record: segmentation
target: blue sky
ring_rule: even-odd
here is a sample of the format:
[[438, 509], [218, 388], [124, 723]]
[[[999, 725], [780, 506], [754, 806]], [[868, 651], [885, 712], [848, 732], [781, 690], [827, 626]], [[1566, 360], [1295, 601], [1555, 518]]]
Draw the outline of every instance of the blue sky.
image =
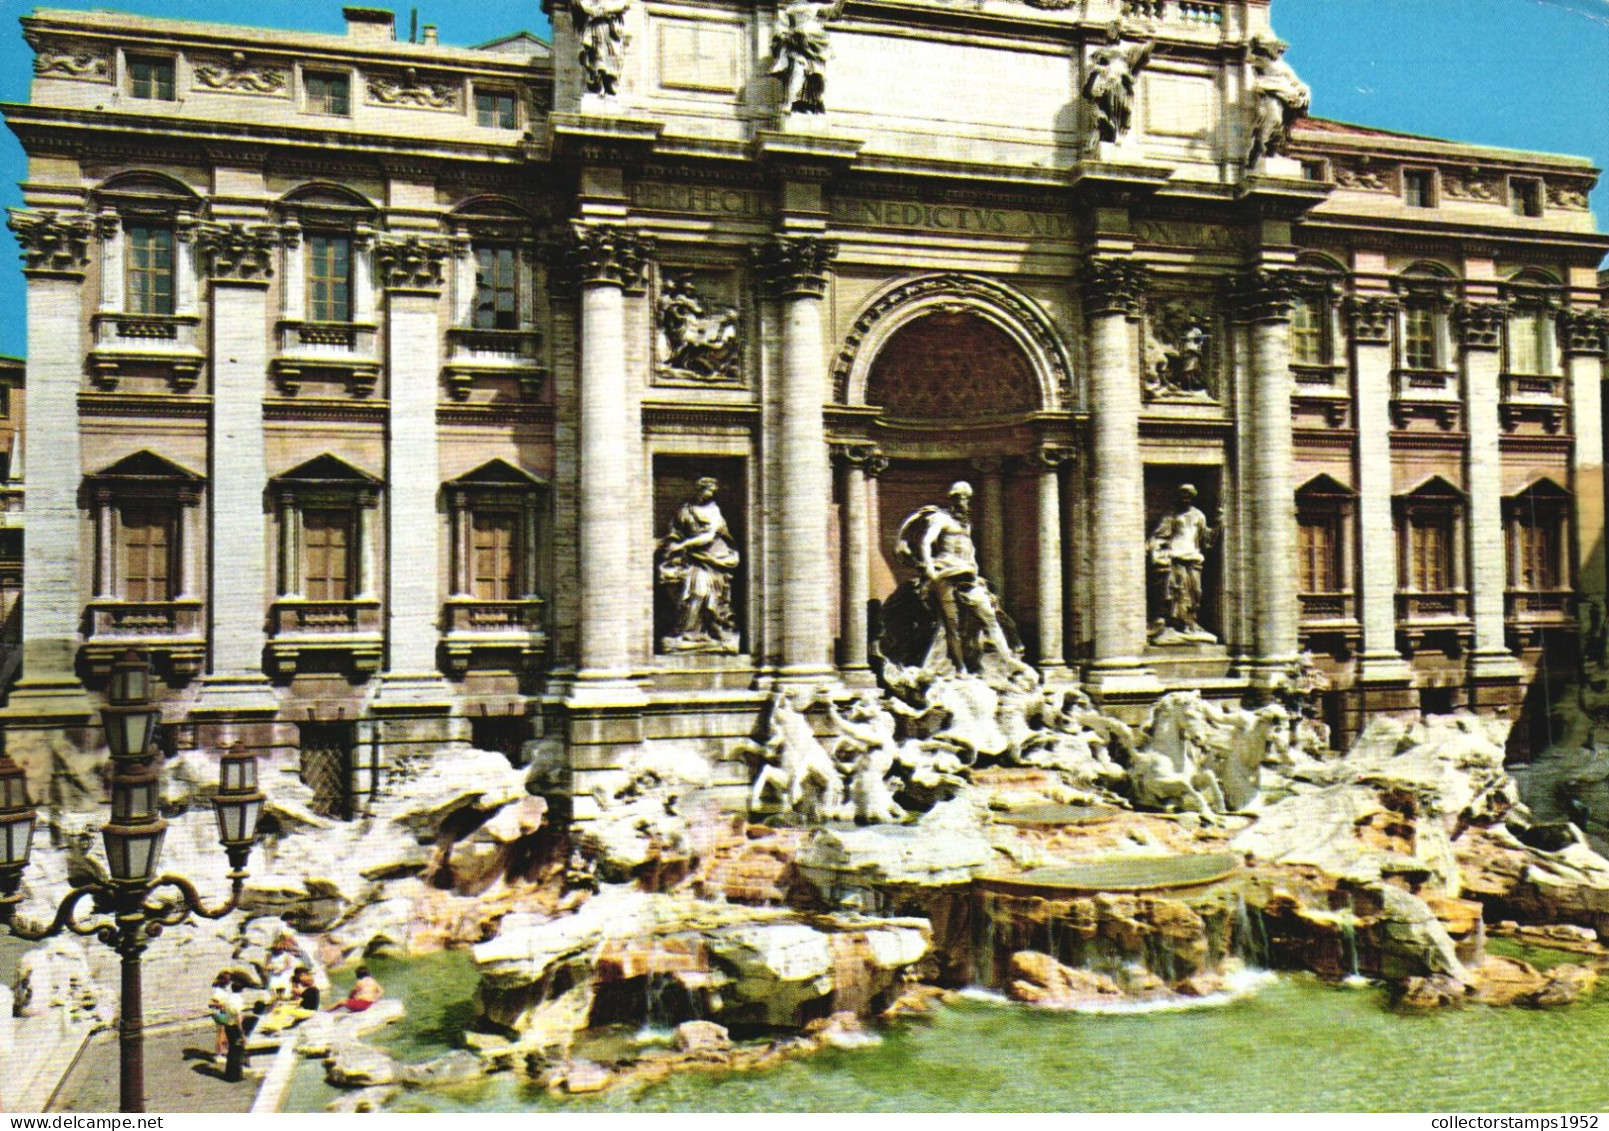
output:
[[[1292, 44], [1288, 59], [1314, 90], [1313, 113], [1344, 121], [1471, 142], [1589, 156], [1599, 168], [1609, 164], [1609, 0], [1273, 0], [1275, 31]], [[335, 32], [344, 30], [340, 0], [61, 0], [49, 6], [64, 8], [112, 8], [145, 14], [247, 25]], [[426, 0], [418, 5], [420, 24], [437, 23], [443, 43], [474, 44], [523, 28], [547, 35], [539, 0]], [[32, 57], [14, 20], [33, 5], [0, 1], [0, 100], [26, 101]], [[24, 355], [23, 284], [8, 231], [0, 241], [0, 353]], [[22, 152], [10, 132], [0, 130], [0, 204], [19, 204], [16, 182], [26, 173]], [[1609, 188], [1599, 187], [1591, 199], [1600, 221], [1609, 211]], [[411, 4], [396, 4], [399, 29], [406, 35]]]

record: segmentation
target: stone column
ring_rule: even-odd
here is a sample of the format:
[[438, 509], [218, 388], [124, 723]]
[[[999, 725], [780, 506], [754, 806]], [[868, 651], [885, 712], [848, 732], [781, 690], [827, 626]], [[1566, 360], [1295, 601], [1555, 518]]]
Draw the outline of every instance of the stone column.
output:
[[639, 587], [649, 581], [633, 577], [630, 547], [638, 514], [648, 498], [646, 486], [632, 481], [641, 446], [640, 416], [633, 408], [625, 356], [624, 291], [642, 286], [653, 242], [622, 226], [587, 222], [573, 223], [571, 253], [581, 293], [579, 443], [579, 544], [580, 574], [578, 683], [626, 685], [634, 672], [633, 609]]
[[[1469, 442], [1466, 486], [1469, 494], [1467, 569], [1475, 637], [1468, 670], [1472, 681], [1516, 681], [1523, 673], [1505, 642], [1505, 603], [1507, 579], [1507, 555], [1502, 509], [1500, 394], [1500, 351], [1507, 311], [1503, 304], [1492, 302], [1459, 302], [1453, 312], [1463, 374], [1466, 419]], [[1475, 707], [1486, 703], [1477, 687]]]
[[94, 489], [93, 504], [93, 517], [95, 532], [95, 577], [93, 591], [96, 600], [115, 600], [118, 595], [115, 573], [116, 511], [113, 505], [110, 487], [99, 486]]
[[1565, 360], [1565, 374], [1571, 408], [1572, 450], [1572, 485], [1575, 496], [1573, 531], [1575, 546], [1575, 586], [1583, 605], [1596, 601], [1601, 610], [1606, 597], [1604, 468], [1603, 459], [1602, 386], [1606, 338], [1609, 334], [1609, 318], [1597, 311], [1564, 311], [1559, 317], [1560, 340]]
[[13, 211], [9, 222], [22, 252], [27, 283], [28, 365], [25, 433], [28, 456], [24, 560], [22, 677], [11, 693], [7, 715], [66, 720], [87, 716], [90, 709], [74, 670], [83, 600], [80, 577], [78, 492], [82, 476], [78, 406], [85, 352], [82, 323], [83, 284], [94, 223], [87, 214]]
[[871, 543], [868, 479], [877, 477], [887, 466], [887, 458], [873, 444], [842, 445], [839, 452], [844, 474], [843, 487], [841, 610], [842, 614], [841, 637], [843, 642], [841, 670], [847, 674], [869, 671], [868, 635], [869, 631], [868, 606], [870, 595], [869, 570]]
[[1085, 324], [1090, 338], [1090, 403], [1092, 411], [1092, 483], [1093, 661], [1090, 680], [1097, 689], [1144, 691], [1155, 686], [1154, 676], [1140, 668], [1146, 639], [1144, 471], [1139, 442], [1140, 384], [1131, 323], [1138, 319], [1146, 277], [1144, 267], [1125, 260], [1096, 260], [1085, 267], [1081, 281]]
[[1037, 611], [1039, 623], [1039, 648], [1036, 662], [1043, 678], [1048, 682], [1060, 679], [1065, 673], [1063, 634], [1063, 563], [1060, 473], [1070, 454], [1065, 449], [1039, 448], [1028, 460], [1029, 469], [1037, 473], [1038, 531]]
[[[376, 702], [437, 700], [446, 688], [436, 665], [441, 598], [438, 569], [440, 526], [437, 503], [440, 485], [437, 419], [439, 372], [439, 303], [449, 242], [433, 235], [396, 232], [376, 236], [371, 254], [386, 303], [385, 329], [389, 401], [387, 424], [386, 662]], [[362, 322], [359, 279], [367, 273], [361, 256], [354, 254], [354, 316]]]
[[1289, 324], [1292, 302], [1291, 275], [1283, 270], [1260, 269], [1245, 277], [1239, 290], [1239, 318], [1247, 323], [1250, 342], [1249, 374], [1252, 432], [1248, 468], [1250, 483], [1251, 583], [1253, 590], [1255, 664], [1263, 678], [1273, 679], [1298, 656], [1298, 607], [1291, 401], [1292, 381], [1289, 365]]
[[299, 596], [301, 591], [300, 564], [299, 512], [296, 497], [292, 492], [281, 492], [279, 499], [280, 545], [280, 575], [278, 589], [280, 596]]
[[209, 663], [195, 711], [204, 714], [257, 714], [275, 711], [278, 703], [262, 670], [268, 590], [264, 550], [265, 529], [264, 498], [268, 482], [263, 417], [269, 359], [267, 293], [277, 235], [272, 227], [235, 222], [202, 224], [195, 237], [210, 284], [212, 414], [209, 459], [211, 569], [208, 589]]
[[467, 492], [457, 488], [450, 493], [450, 594], [454, 597], [466, 597], [472, 593], [472, 562], [471, 519], [469, 511]]
[[830, 670], [831, 637], [829, 589], [831, 565], [827, 540], [831, 477], [822, 411], [829, 398], [821, 309], [830, 265], [838, 249], [834, 242], [810, 236], [778, 236], [758, 251], [759, 264], [781, 307], [782, 353], [779, 432], [781, 579], [782, 640], [780, 677], [785, 680], [815, 680]]
[[1003, 461], [996, 456], [973, 460], [971, 466], [976, 475], [977, 503], [974, 511], [979, 563], [985, 577], [994, 588], [1002, 604], [1007, 600], [1007, 580], [1004, 556], [1004, 496]]
[[375, 595], [377, 544], [376, 525], [379, 498], [377, 491], [367, 490], [358, 498], [359, 514], [359, 525], [357, 565], [356, 594], [359, 599], [372, 599]]
[[1359, 681], [1405, 683], [1411, 672], [1397, 649], [1395, 596], [1398, 582], [1398, 547], [1393, 515], [1391, 388], [1392, 336], [1400, 304], [1393, 295], [1360, 295], [1349, 300], [1346, 311], [1350, 325], [1356, 385], [1354, 410], [1357, 427], [1356, 477], [1360, 549], [1357, 587], [1362, 638]]
[[202, 582], [201, 563], [204, 552], [204, 539], [201, 533], [200, 493], [187, 489], [177, 497], [181, 507], [180, 524], [178, 535], [180, 568], [179, 579], [179, 597], [194, 598], [202, 595]]
[[100, 245], [100, 291], [98, 308], [101, 313], [120, 313], [124, 311], [125, 266], [121, 216], [115, 208], [105, 207], [96, 214], [96, 227]]

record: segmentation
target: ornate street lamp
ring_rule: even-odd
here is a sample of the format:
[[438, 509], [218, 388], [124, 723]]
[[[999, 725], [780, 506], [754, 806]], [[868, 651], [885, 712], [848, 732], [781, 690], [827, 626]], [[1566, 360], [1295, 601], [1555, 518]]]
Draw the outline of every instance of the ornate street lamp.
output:
[[[230, 898], [220, 907], [207, 907], [189, 879], [156, 872], [167, 824], [159, 813], [159, 771], [150, 747], [159, 711], [152, 701], [149, 663], [131, 651], [115, 664], [102, 717], [111, 757], [111, 819], [101, 828], [110, 879], [73, 887], [62, 900], [50, 925], [36, 932], [13, 922], [22, 874], [27, 864], [36, 814], [27, 796], [25, 774], [5, 753], [0, 732], [0, 925], [9, 925], [12, 936], [35, 942], [66, 932], [95, 937], [121, 956], [120, 1107], [123, 1112], [144, 1112], [142, 955], [150, 940], [192, 916], [220, 919], [238, 907], [247, 873], [245, 868], [265, 799], [258, 788], [255, 758], [234, 746], [221, 758], [219, 786], [213, 802], [222, 844], [229, 863]], [[82, 921], [76, 911], [87, 896], [95, 910]], [[178, 898], [152, 899], [163, 888], [172, 889]]]

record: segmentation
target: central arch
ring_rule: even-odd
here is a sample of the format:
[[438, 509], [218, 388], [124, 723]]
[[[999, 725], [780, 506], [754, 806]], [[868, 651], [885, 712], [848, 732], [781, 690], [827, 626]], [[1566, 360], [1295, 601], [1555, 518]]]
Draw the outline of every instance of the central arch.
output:
[[1070, 407], [1071, 365], [1051, 322], [1039, 306], [1007, 286], [983, 277], [956, 273], [924, 275], [893, 285], [874, 298], [856, 319], [834, 364], [835, 403], [846, 405], [873, 405], [867, 394], [874, 367], [892, 341], [914, 323], [938, 317], [926, 330], [912, 330], [919, 334], [965, 325], [978, 331], [975, 340], [1000, 353], [1008, 342], [1023, 360], [1036, 402], [1027, 411], [1056, 411]]

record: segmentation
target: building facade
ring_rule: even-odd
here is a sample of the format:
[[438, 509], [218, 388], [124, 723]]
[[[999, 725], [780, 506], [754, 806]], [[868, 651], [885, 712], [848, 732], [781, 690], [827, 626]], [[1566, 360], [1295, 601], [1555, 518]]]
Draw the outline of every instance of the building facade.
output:
[[474, 49], [396, 40], [390, 12], [351, 7], [345, 38], [46, 9], [22, 20], [36, 59], [31, 101], [4, 109], [30, 160], [17, 232], [29, 290], [28, 525], [23, 671], [6, 708], [14, 749], [96, 741], [90, 717], [113, 657], [132, 646], [156, 657], [172, 743], [210, 745], [229, 735], [295, 756], [332, 811], [351, 807], [398, 756], [450, 738], [508, 750], [550, 736], [558, 784], [587, 816], [589, 783], [645, 740], [695, 743], [738, 804], [748, 772], [730, 747], [755, 729], [770, 688], [868, 686], [877, 677], [877, 608], [909, 569], [894, 551], [905, 517], [968, 481], [980, 564], [1046, 682], [1079, 682], [1108, 709], [1129, 713], [1182, 686], [1225, 698], [1282, 680], [1305, 651], [1327, 678], [1326, 712], [1344, 736], [1375, 711], [1514, 709], [1574, 666], [1582, 623], [1595, 638], [1603, 621], [1603, 252], [1586, 197], [1598, 173], [1586, 160], [1455, 144], [1306, 117], [1307, 90], [1282, 59], [1266, 0], [988, 0], [963, 10], [939, 2], [637, 0], [553, 9], [553, 47], [524, 34]]

